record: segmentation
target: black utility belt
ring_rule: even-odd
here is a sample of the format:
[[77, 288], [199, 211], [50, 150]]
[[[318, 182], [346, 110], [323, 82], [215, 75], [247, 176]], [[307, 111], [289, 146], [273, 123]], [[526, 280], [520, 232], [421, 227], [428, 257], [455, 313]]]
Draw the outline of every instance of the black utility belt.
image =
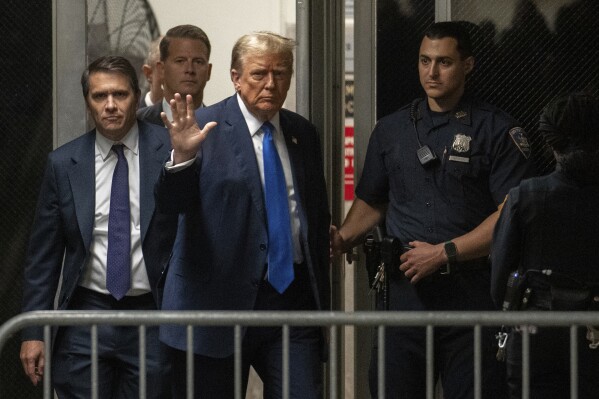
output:
[[[384, 275], [390, 280], [399, 280], [405, 277], [403, 273], [399, 268], [401, 262], [400, 258], [403, 253], [409, 251], [412, 247], [401, 242], [398, 238], [391, 236], [383, 236], [380, 231], [367, 236], [364, 243], [364, 251], [366, 255], [366, 266], [371, 287], [376, 284], [377, 276], [380, 276], [379, 272], [384, 264]], [[445, 276], [453, 274], [468, 273], [485, 270], [489, 270], [488, 257], [481, 257], [481, 258], [444, 265], [434, 274], [437, 276]]]
[[531, 309], [565, 311], [583, 311], [590, 310], [595, 311], [599, 310], [599, 282], [580, 281], [562, 272], [557, 272], [548, 269], [536, 270], [517, 271], [511, 274], [508, 282], [504, 304], [504, 310], [522, 310]]
[[474, 272], [476, 271], [489, 270], [489, 266], [488, 257], [483, 257], [475, 259], [466, 261], [458, 262], [451, 264], [446, 264], [440, 267], [437, 273], [443, 275]]

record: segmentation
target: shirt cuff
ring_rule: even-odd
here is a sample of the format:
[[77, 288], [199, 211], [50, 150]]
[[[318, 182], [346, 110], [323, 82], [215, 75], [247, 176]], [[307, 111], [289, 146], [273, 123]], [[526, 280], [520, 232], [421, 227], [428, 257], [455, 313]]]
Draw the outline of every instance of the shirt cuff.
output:
[[173, 165], [174, 159], [174, 150], [171, 150], [170, 156], [170, 160], [166, 162], [165, 166], [165, 170], [169, 173], [175, 173], [185, 169], [192, 165], [195, 161], [195, 157], [187, 161], [180, 163], [176, 165]]

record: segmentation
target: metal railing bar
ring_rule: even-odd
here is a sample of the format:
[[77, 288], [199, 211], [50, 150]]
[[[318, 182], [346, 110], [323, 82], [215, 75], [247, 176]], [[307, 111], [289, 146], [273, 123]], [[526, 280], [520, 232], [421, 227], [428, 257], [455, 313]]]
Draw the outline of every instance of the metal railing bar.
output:
[[330, 395], [329, 399], [337, 399], [337, 389], [338, 391], [337, 382], [337, 378], [333, 378], [337, 375], [338, 370], [337, 355], [337, 326], [330, 326], [330, 339], [329, 358], [330, 370], [329, 368], [330, 382]]
[[571, 377], [570, 390], [570, 399], [578, 399], [578, 343], [577, 326], [574, 325], [570, 327], [570, 373]]
[[242, 366], [242, 327], [236, 323], [234, 331], [234, 379], [235, 399], [242, 399], [242, 388], [241, 390], [242, 380], [241, 374]]
[[529, 331], [532, 326], [526, 325], [521, 326], [522, 338], [522, 399], [529, 399], [530, 391], [530, 351], [530, 338]]
[[283, 349], [282, 358], [282, 370], [283, 374], [282, 389], [283, 390], [282, 395], [283, 399], [289, 399], [289, 377], [290, 379], [289, 370], [289, 325], [284, 324], [282, 328], [282, 351]]
[[481, 326], [477, 324], [474, 327], [474, 389], [475, 399], [482, 399], [482, 343]]
[[[522, 334], [522, 398], [527, 399], [530, 394], [530, 326], [570, 327], [571, 398], [578, 398], [578, 345], [577, 326], [599, 324], [599, 312], [578, 311], [574, 312], [536, 312], [532, 311], [512, 312], [477, 311], [467, 312], [382, 312], [372, 311], [352, 312], [298, 311], [294, 312], [282, 311], [277, 312], [251, 311], [175, 311], [37, 311], [17, 315], [0, 326], [0, 353], [10, 337], [21, 329], [31, 326], [44, 326], [44, 342], [52, 342], [52, 326], [91, 326], [92, 393], [90, 397], [98, 399], [98, 325], [138, 326], [140, 338], [140, 397], [146, 396], [147, 384], [146, 329], [148, 325], [174, 324], [187, 326], [187, 397], [192, 399], [194, 392], [194, 377], [193, 327], [197, 325], [235, 327], [236, 397], [240, 397], [241, 370], [242, 327], [255, 325], [264, 326], [283, 326], [283, 397], [289, 397], [289, 330], [291, 326], [328, 326], [331, 330], [331, 372], [337, 372], [337, 326], [376, 326], [378, 333], [378, 382], [379, 398], [385, 398], [385, 328], [396, 326], [427, 326], [427, 397], [431, 397], [433, 384], [429, 380], [433, 378], [432, 363], [434, 326], [464, 326], [474, 328], [475, 396], [480, 399], [482, 381], [481, 326], [520, 325]], [[51, 399], [51, 345], [45, 345], [45, 358], [44, 399]], [[332, 373], [331, 398], [337, 397], [337, 385]]]
[[147, 396], [147, 387], [146, 372], [147, 368], [146, 363], [147, 358], [146, 355], [146, 330], [143, 324], [139, 326], [139, 399], [145, 399]]
[[[46, 344], [44, 346], [44, 358], [45, 362], [44, 365], [43, 388], [44, 394], [44, 399], [52, 399], [52, 393], [51, 378], [52, 368], [51, 366], [52, 362], [51, 358], [52, 354], [52, 345]], [[47, 343], [52, 342], [52, 338], [51, 327], [47, 324], [44, 328], [44, 342]]]
[[194, 347], [193, 326], [189, 324], [187, 326], [187, 338], [186, 361], [187, 366], [186, 369], [186, 379], [187, 395], [187, 399], [193, 399], [194, 397]]
[[98, 388], [98, 327], [96, 323], [91, 326], [91, 388], [91, 399], [98, 399], [99, 395]]
[[378, 348], [377, 358], [378, 378], [377, 380], [378, 386], [377, 390], [379, 399], [385, 399], [386, 392], [385, 391], [385, 378], [386, 380], [385, 372], [386, 374], [385, 365], [385, 325], [378, 325]]
[[13, 317], [0, 326], [0, 348], [4, 343], [8, 335], [28, 326], [49, 324], [55, 326], [103, 324], [120, 325], [153, 325], [166, 324], [216, 326], [232, 326], [236, 324], [244, 325], [279, 326], [286, 324], [290, 326], [301, 326], [312, 325], [316, 326], [345, 325], [363, 326], [384, 325], [388, 327], [399, 326], [424, 326], [430, 324], [437, 326], [473, 326], [478, 323], [482, 326], [513, 325], [524, 324], [542, 326], [594, 325], [599, 323], [599, 312], [580, 311], [572, 312], [536, 312], [530, 311], [510, 312], [488, 311], [454, 312], [422, 312], [364, 311], [356, 312], [300, 311], [292, 312], [278, 311], [274, 312], [252, 311], [87, 311], [56, 311], [27, 312]]
[[429, 324], [426, 327], [426, 395], [427, 399], [433, 399], [434, 397], [435, 386], [434, 371], [434, 331], [433, 326]]

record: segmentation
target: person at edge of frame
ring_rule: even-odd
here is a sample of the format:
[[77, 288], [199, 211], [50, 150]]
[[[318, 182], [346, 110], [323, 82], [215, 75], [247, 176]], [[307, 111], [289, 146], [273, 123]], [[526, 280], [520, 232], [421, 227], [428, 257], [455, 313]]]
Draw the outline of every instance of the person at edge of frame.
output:
[[[356, 197], [342, 227], [331, 226], [330, 237], [333, 254], [342, 254], [363, 241], [364, 235], [385, 219], [386, 235], [398, 238], [402, 245], [412, 247], [400, 256], [399, 277], [389, 280], [389, 309], [421, 311], [486, 310], [495, 309], [490, 296], [490, 268], [488, 260], [493, 228], [498, 216], [498, 209], [508, 191], [526, 177], [534, 175], [533, 165], [529, 162], [530, 148], [524, 131], [513, 118], [497, 108], [466, 93], [466, 79], [475, 66], [470, 38], [463, 22], [436, 22], [426, 32], [421, 42], [418, 63], [420, 82], [426, 94], [425, 99], [418, 99], [378, 121], [370, 138], [362, 176], [356, 189]], [[423, 327], [399, 327], [385, 329], [385, 394], [387, 398], [424, 398], [426, 394], [426, 335]], [[473, 329], [469, 327], [436, 327], [434, 335], [434, 380], [440, 379], [445, 399], [474, 397]], [[505, 366], [496, 360], [495, 328], [484, 328], [482, 336], [482, 392], [484, 398], [501, 398], [505, 396]], [[373, 350], [370, 372], [370, 386], [373, 397], [377, 396], [377, 356]]]
[[153, 40], [150, 44], [146, 58], [142, 67], [142, 72], [147, 82], [148, 88], [147, 92], [140, 97], [138, 108], [143, 108], [151, 106], [160, 101], [162, 101], [163, 96], [162, 81], [159, 74], [157, 65], [160, 60], [160, 54], [159, 45], [163, 37], [164, 36], [160, 36]]
[[[127, 59], [117, 56], [103, 56], [90, 63], [81, 76], [82, 91], [90, 116], [96, 125], [94, 129], [54, 150], [49, 154], [42, 182], [24, 268], [23, 312], [38, 310], [53, 310], [57, 296], [57, 310], [157, 310], [160, 305], [159, 281], [162, 271], [142, 247], [155, 217], [154, 187], [171, 148], [167, 129], [135, 119], [140, 93], [136, 71]], [[127, 399], [139, 397], [139, 331], [136, 326], [98, 325], [97, 334], [97, 378], [99, 398]], [[61, 326], [53, 331], [51, 381], [58, 398], [89, 398], [92, 391], [92, 347], [90, 326]], [[167, 377], [170, 369], [165, 350], [158, 338], [158, 326], [147, 326], [146, 331], [146, 398], [169, 398]], [[44, 350], [49, 343], [44, 341], [42, 325], [23, 329], [20, 357], [23, 369], [35, 386], [49, 375], [44, 373], [47, 365]]]
[[[543, 111], [540, 118], [539, 131], [554, 153], [557, 162], [556, 170], [549, 175], [526, 180], [510, 191], [494, 231], [492, 254], [492, 273], [491, 286], [493, 299], [499, 308], [548, 311], [599, 310], [599, 130], [599, 100], [586, 93], [573, 93], [555, 98]], [[526, 326], [529, 330], [530, 348], [530, 399], [570, 398], [570, 328]], [[599, 326], [579, 326], [577, 331], [578, 379], [578, 398], [599, 398]], [[517, 326], [509, 331], [506, 344], [506, 362], [510, 398], [520, 398], [522, 393], [522, 329]]]

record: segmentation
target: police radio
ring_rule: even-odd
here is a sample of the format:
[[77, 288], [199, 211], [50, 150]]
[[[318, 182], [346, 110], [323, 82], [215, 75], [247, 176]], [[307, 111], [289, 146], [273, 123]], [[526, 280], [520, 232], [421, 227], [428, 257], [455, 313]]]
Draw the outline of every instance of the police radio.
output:
[[508, 278], [506, 286], [506, 290], [504, 300], [502, 306], [502, 310], [518, 310], [520, 307], [522, 299], [522, 292], [523, 288], [524, 276], [523, 272], [518, 270], [511, 272]]
[[419, 134], [417, 128], [416, 118], [415, 111], [420, 99], [416, 99], [412, 101], [410, 108], [410, 119], [412, 123], [419, 148], [417, 150], [417, 155], [418, 159], [422, 166], [427, 167], [435, 163], [438, 159], [434, 151], [427, 145], [422, 145], [419, 139]]

